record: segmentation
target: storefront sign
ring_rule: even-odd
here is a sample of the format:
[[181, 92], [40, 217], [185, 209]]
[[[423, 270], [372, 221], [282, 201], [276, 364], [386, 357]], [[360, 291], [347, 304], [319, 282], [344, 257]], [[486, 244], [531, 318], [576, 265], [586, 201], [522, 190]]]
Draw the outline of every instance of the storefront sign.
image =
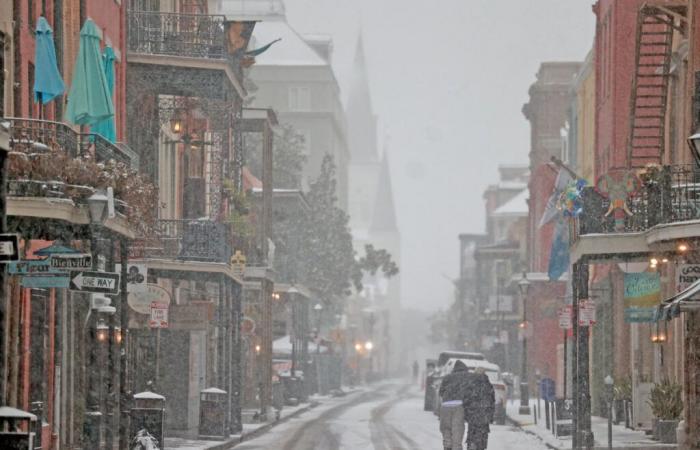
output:
[[[147, 266], [144, 264], [133, 264], [129, 263], [127, 266], [127, 273], [126, 277], [127, 283], [127, 293], [145, 293], [147, 290]], [[121, 264], [116, 264], [115, 268], [116, 272], [121, 273]]]
[[676, 292], [679, 293], [688, 288], [692, 284], [700, 279], [700, 264], [679, 264], [676, 268]]
[[626, 323], [636, 323], [653, 322], [655, 310], [660, 300], [660, 278], [658, 273], [628, 273], [624, 274], [624, 300], [625, 310], [624, 315]]
[[8, 263], [8, 272], [13, 275], [36, 276], [44, 276], [51, 275], [67, 277], [69, 275], [65, 272], [51, 267], [49, 258], [42, 260], [27, 260], [12, 262]]
[[170, 294], [166, 289], [154, 284], [148, 284], [145, 292], [141, 293], [129, 293], [127, 299], [130, 308], [138, 313], [148, 315], [151, 313], [151, 303], [158, 303], [171, 304], [171, 298]]

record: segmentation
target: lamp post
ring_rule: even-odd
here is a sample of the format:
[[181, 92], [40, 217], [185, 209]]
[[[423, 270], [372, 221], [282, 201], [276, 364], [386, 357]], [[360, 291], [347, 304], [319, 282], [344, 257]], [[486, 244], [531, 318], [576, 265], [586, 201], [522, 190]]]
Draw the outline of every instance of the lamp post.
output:
[[323, 308], [322, 303], [318, 303], [314, 306], [314, 310], [316, 313], [317, 318], [316, 337], [316, 357], [315, 362], [316, 370], [317, 392], [322, 394], [322, 386], [320, 364], [321, 364], [320, 357], [321, 331], [320, 332], [321, 322], [321, 315]]
[[[95, 370], [96, 366], [101, 366], [97, 361], [97, 346], [99, 342], [99, 333], [104, 331], [99, 329], [100, 325], [91, 320], [89, 334], [91, 338], [88, 356], [88, 390], [86, 398], [87, 411], [84, 426], [85, 440], [91, 448], [98, 448], [102, 439], [102, 427], [103, 417], [101, 399], [97, 392], [101, 385], [101, 371]], [[107, 215], [108, 198], [103, 192], [96, 192], [87, 199], [90, 220], [90, 231], [92, 259], [92, 269], [97, 271], [99, 251], [98, 249], [101, 227]], [[103, 307], [109, 307], [108, 299], [99, 306]], [[98, 308], [90, 310], [88, 314], [99, 313]], [[93, 298], [93, 307], [98, 306], [97, 298]], [[103, 318], [102, 325], [106, 326]]]
[[612, 423], [613, 401], [613, 390], [614, 380], [611, 375], [607, 375], [604, 380], [605, 385], [606, 389], [606, 398], [608, 405], [608, 449], [612, 450]]
[[527, 278], [527, 274], [524, 272], [521, 279], [518, 283], [518, 288], [522, 298], [523, 313], [522, 344], [522, 363], [521, 372], [520, 395], [521, 393], [519, 412], [520, 415], [529, 415], [531, 412], [529, 404], [529, 386], [527, 372], [527, 326], [526, 301], [529, 290], [531, 284]]

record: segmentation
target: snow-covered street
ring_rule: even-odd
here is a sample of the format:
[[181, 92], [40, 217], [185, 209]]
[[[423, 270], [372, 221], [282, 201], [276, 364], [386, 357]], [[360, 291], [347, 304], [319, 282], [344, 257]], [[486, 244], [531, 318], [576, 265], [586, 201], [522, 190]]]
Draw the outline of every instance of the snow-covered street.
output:
[[[360, 450], [364, 449], [393, 450], [397, 449], [422, 450], [442, 449], [441, 439], [436, 416], [423, 410], [422, 393], [418, 387], [395, 382], [386, 383], [372, 389], [351, 395], [346, 401], [325, 403], [258, 438], [239, 444], [235, 449], [246, 450], [279, 449], [284, 450]], [[510, 426], [493, 426], [488, 450], [507, 450], [514, 449], [525, 450], [546, 449], [545, 445], [536, 438]]]

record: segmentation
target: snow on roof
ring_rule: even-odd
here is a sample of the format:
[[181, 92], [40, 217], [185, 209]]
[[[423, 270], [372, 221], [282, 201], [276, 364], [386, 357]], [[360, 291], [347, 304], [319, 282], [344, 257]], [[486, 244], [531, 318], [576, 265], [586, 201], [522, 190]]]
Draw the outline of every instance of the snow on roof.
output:
[[492, 215], [497, 217], [510, 216], [526, 216], [529, 210], [527, 201], [529, 196], [529, 190], [524, 189], [514, 197], [502, 205], [495, 209]]
[[165, 397], [161, 395], [154, 393], [150, 391], [143, 391], [145, 392], [138, 393], [133, 396], [134, 399], [141, 399], [160, 400], [165, 400]]
[[28, 419], [32, 421], [36, 421], [38, 419], [35, 415], [19, 409], [7, 406], [2, 406], [4, 407], [0, 407], [0, 418], [21, 419]]
[[226, 394], [227, 392], [221, 389], [213, 387], [211, 387], [201, 391], [201, 393], [223, 394]]
[[327, 62], [284, 20], [269, 20], [258, 23], [254, 29], [253, 37], [247, 49], [250, 50], [261, 47], [277, 39], [282, 40], [275, 44], [268, 50], [255, 58], [257, 66], [328, 66]]

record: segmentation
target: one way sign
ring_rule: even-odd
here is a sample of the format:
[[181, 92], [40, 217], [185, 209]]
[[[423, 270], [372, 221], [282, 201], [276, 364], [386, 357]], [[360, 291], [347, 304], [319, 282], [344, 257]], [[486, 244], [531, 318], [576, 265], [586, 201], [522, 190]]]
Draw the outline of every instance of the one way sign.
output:
[[107, 272], [77, 271], [70, 272], [70, 289], [74, 291], [93, 293], [99, 293], [117, 295], [120, 290], [120, 277], [119, 273]]

